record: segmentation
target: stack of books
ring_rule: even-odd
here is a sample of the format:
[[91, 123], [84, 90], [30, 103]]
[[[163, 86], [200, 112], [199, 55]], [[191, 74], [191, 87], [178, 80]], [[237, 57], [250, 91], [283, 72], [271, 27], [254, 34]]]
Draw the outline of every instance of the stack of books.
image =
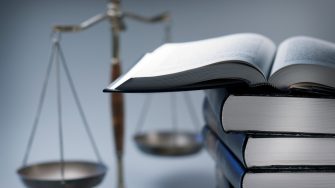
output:
[[262, 35], [250, 33], [243, 33], [192, 42], [165, 44], [154, 51], [145, 55], [134, 67], [119, 79], [107, 87], [104, 91], [115, 92], [160, 92], [204, 89], [206, 94], [203, 109], [206, 125], [203, 131], [206, 147], [217, 164], [216, 169], [218, 187], [253, 188], [326, 188], [335, 187], [335, 44], [315, 38], [303, 36], [288, 38], [277, 47], [270, 39]]
[[287, 96], [235, 95], [231, 94], [225, 89], [212, 89], [206, 91], [206, 98], [204, 102], [203, 111], [206, 124], [203, 133], [205, 140], [205, 146], [217, 164], [216, 170], [218, 186], [224, 188], [228, 186], [250, 188], [270, 187], [274, 188], [287, 187], [301, 188], [318, 187], [335, 187], [335, 136], [335, 99], [329, 98], [303, 97]]

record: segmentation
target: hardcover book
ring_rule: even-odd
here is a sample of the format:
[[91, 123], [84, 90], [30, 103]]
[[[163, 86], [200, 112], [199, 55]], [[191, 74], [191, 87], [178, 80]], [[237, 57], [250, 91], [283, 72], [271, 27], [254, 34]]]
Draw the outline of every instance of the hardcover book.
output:
[[225, 132], [222, 127], [219, 118], [216, 117], [207, 100], [205, 100], [204, 103], [203, 111], [205, 122], [208, 126], [219, 139], [211, 139], [211, 146], [219, 145], [222, 141], [242, 164], [247, 168], [281, 168], [307, 166], [321, 166], [331, 168], [335, 167], [335, 136], [324, 135], [290, 134], [284, 134], [274, 133], [270, 134], [252, 133], [243, 133]]
[[270, 132], [293, 133], [322, 134], [335, 134], [335, 98], [331, 97], [310, 97], [306, 96], [302, 97], [279, 95], [232, 95], [228, 93], [226, 89], [210, 89], [205, 91], [208, 100], [216, 116], [220, 121], [224, 130], [228, 132], [230, 131], [245, 132]]
[[[205, 146], [216, 162], [229, 182], [236, 188], [281, 188], [285, 187], [300, 188], [330, 188], [335, 186], [335, 169], [331, 168], [315, 167], [305, 167], [295, 168], [291, 167], [285, 168], [262, 168], [250, 169], [246, 168], [237, 160], [233, 154], [223, 143], [212, 145], [212, 140], [217, 139], [213, 133], [206, 127], [203, 129], [203, 133], [205, 140]], [[207, 141], [210, 141], [209, 145]]]

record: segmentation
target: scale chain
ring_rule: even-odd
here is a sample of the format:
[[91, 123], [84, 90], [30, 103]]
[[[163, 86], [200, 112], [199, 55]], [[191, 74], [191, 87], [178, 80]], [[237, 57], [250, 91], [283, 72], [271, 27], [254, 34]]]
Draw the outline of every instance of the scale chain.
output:
[[49, 81], [53, 64], [54, 63], [54, 59], [56, 47], [55, 44], [52, 45], [51, 54], [49, 58], [49, 62], [47, 68], [46, 74], [44, 78], [44, 82], [43, 85], [39, 99], [38, 107], [36, 113], [35, 119], [34, 120], [33, 125], [29, 138], [26, 150], [23, 161], [23, 166], [26, 166], [28, 161], [34, 138], [35, 138], [36, 132], [39, 122], [40, 117], [44, 102]]
[[69, 69], [67, 65], [67, 61], [66, 60], [62, 49], [60, 43], [57, 43], [56, 47], [57, 47], [59, 53], [60, 59], [62, 64], [68, 81], [76, 104], [83, 122], [85, 129], [86, 132], [88, 136], [92, 146], [95, 154], [100, 164], [101, 162], [102, 164], [102, 159], [98, 149], [97, 145], [95, 141], [91, 130], [87, 120], [83, 109], [76, 90], [75, 87], [74, 82], [70, 73]]
[[23, 166], [26, 166], [30, 155], [33, 143], [39, 123], [40, 118], [44, 103], [46, 94], [54, 63], [56, 67], [56, 77], [57, 101], [58, 123], [58, 132], [60, 149], [61, 177], [62, 183], [65, 187], [65, 171], [64, 148], [64, 144], [62, 114], [62, 107], [61, 84], [61, 66], [63, 65], [64, 70], [77, 106], [85, 128], [93, 148], [95, 154], [99, 162], [102, 163], [102, 159], [100, 155], [96, 144], [89, 126], [77, 93], [68, 67], [61, 47], [59, 41], [60, 37], [60, 33], [54, 33], [53, 32], [54, 36], [52, 40], [52, 44], [51, 55], [50, 55], [46, 73], [44, 80], [42, 89], [39, 100], [38, 106], [32, 128], [29, 138], [26, 150], [23, 161]]
[[150, 105], [151, 107], [151, 102], [153, 99], [154, 95], [147, 94], [145, 100], [145, 102], [144, 102], [140, 112], [141, 112], [139, 118], [139, 120], [137, 122], [136, 129], [135, 133], [140, 133], [140, 132], [143, 128], [144, 123], [146, 119], [147, 115], [149, 111]]
[[177, 111], [178, 109], [177, 104], [177, 100], [176, 95], [178, 94], [174, 93], [172, 93], [170, 94], [171, 98], [171, 113], [172, 123], [173, 129], [177, 134], [178, 130], [178, 115]]
[[189, 93], [185, 92], [183, 93], [184, 95], [183, 94], [185, 101], [185, 102], [189, 110], [188, 110], [190, 117], [192, 120], [194, 127], [195, 125], [196, 130], [200, 130], [199, 121], [200, 123], [200, 121], [194, 109], [195, 109], [193, 104], [191, 100], [191, 95], [190, 97]]
[[[59, 135], [60, 153], [61, 171], [61, 178], [63, 186], [65, 183], [65, 178], [64, 160], [64, 145], [63, 140], [64, 142], [63, 133], [62, 112], [62, 105], [61, 86], [61, 82], [60, 67], [61, 65], [59, 59], [59, 50], [60, 49], [56, 48], [57, 55], [55, 56], [56, 68], [56, 76], [57, 94], [57, 101], [58, 119]], [[55, 45], [57, 46], [58, 42], [59, 41], [55, 41]]]
[[166, 22], [165, 24], [164, 33], [165, 37], [164, 38], [164, 43], [167, 43], [172, 41], [171, 29], [172, 27], [172, 20], [170, 16], [165, 22]]

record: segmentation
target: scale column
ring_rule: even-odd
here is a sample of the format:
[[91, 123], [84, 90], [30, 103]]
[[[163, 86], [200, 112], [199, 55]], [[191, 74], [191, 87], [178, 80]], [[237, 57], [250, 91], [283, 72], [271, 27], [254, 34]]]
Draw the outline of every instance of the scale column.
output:
[[[112, 93], [111, 96], [111, 101], [112, 123], [112, 127], [114, 134], [116, 155], [117, 159], [117, 168], [118, 180], [117, 184], [118, 188], [124, 188], [123, 163], [124, 138], [124, 103], [123, 94], [119, 93]], [[121, 74], [120, 49], [120, 33], [123, 28], [121, 17], [120, 8], [120, 0], [111, 0], [108, 6], [109, 13], [111, 26], [112, 51], [111, 64], [111, 82], [115, 81]]]

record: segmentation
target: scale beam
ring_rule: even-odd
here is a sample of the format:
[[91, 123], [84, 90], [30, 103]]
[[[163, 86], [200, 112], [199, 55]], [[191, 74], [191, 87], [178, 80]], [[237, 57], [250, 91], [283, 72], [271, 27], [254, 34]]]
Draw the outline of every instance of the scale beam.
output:
[[56, 32], [76, 32], [88, 29], [89, 28], [104, 20], [108, 18], [108, 16], [106, 13], [102, 13], [97, 15], [96, 15], [88, 19], [77, 25], [57, 25], [53, 27], [53, 30]]
[[167, 21], [170, 19], [170, 15], [169, 12], [165, 12], [161, 14], [151, 17], [146, 17], [136, 14], [135, 14], [131, 12], [125, 12], [123, 13], [124, 17], [132, 19], [138, 21], [148, 23], [156, 23], [160, 22]]
[[76, 25], [56, 25], [53, 27], [53, 31], [56, 32], [77, 32], [85, 30], [103, 21], [108, 19], [113, 20], [112, 26], [120, 25], [120, 31], [125, 30], [125, 25], [123, 21], [123, 18], [127, 18], [135, 20], [140, 22], [147, 23], [159, 23], [164, 22], [170, 20], [170, 16], [169, 12], [165, 12], [151, 17], [147, 17], [130, 12], [124, 11], [126, 12], [121, 12], [118, 10], [116, 10], [115, 5], [110, 5], [107, 12], [101, 13], [94, 16]]

